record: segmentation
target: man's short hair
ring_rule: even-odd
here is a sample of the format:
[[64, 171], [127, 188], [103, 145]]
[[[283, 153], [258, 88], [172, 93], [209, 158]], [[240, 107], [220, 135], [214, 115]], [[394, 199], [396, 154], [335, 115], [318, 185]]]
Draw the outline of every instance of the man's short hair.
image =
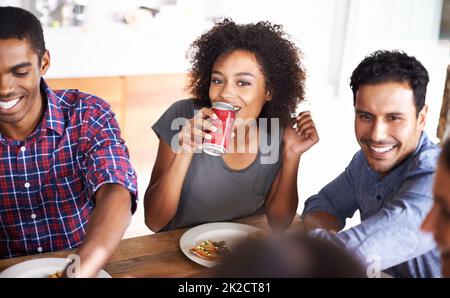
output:
[[7, 6], [9, 7], [0, 7], [0, 40], [11, 39], [28, 40], [32, 49], [38, 57], [39, 62], [40, 62], [46, 50], [42, 26], [39, 20], [30, 12], [21, 8]]
[[350, 86], [353, 92], [353, 102], [355, 105], [356, 99], [356, 93], [361, 85], [386, 83], [391, 82], [398, 82], [400, 83], [407, 82], [413, 90], [417, 116], [422, 109], [425, 103], [426, 90], [429, 79], [428, 73], [424, 66], [413, 56], [409, 56], [405, 53], [401, 51], [391, 51], [379, 50], [365, 57], [356, 68], [353, 72], [351, 77]]

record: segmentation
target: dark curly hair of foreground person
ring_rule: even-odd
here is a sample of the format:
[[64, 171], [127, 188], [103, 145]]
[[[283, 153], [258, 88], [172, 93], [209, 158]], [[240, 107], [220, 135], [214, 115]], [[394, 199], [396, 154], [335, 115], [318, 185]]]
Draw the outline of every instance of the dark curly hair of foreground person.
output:
[[397, 83], [407, 82], [413, 91], [414, 95], [417, 116], [425, 104], [426, 91], [429, 80], [429, 76], [426, 69], [416, 58], [401, 51], [394, 50], [390, 51], [384, 50], [378, 50], [364, 58], [353, 72], [350, 81], [350, 86], [353, 92], [353, 100], [355, 105], [356, 95], [358, 89], [361, 85], [386, 83], [391, 82], [399, 82]]
[[240, 25], [227, 18], [215, 24], [213, 28], [202, 35], [192, 43], [187, 55], [191, 63], [189, 90], [193, 96], [199, 100], [203, 106], [210, 106], [209, 91], [212, 68], [214, 63], [218, 57], [236, 50], [245, 50], [254, 53], [265, 77], [267, 90], [271, 93], [272, 100], [266, 103], [261, 111], [260, 118], [280, 118], [280, 126], [286, 126], [290, 119], [290, 115], [295, 112], [296, 105], [304, 99], [304, 83], [306, 76], [305, 71], [301, 62], [302, 54], [284, 31], [282, 25], [276, 25], [266, 21], [253, 24]]
[[358, 259], [345, 250], [325, 240], [316, 238], [312, 238], [303, 233], [296, 233], [287, 235], [272, 235], [256, 238], [249, 238], [237, 245], [229, 255], [225, 256], [222, 262], [202, 277], [237, 278], [363, 278], [367, 277], [365, 269]]

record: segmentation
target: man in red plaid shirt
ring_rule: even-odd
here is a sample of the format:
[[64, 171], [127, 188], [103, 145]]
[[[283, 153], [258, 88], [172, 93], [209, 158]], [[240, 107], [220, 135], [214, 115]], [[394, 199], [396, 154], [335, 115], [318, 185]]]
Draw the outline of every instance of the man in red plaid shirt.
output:
[[41, 24], [32, 14], [20, 8], [0, 7], [0, 258], [12, 257], [75, 248], [81, 264], [75, 276], [84, 277], [94, 277], [116, 249], [135, 211], [137, 195], [136, 174], [130, 163], [127, 148], [120, 136], [120, 130], [109, 104], [96, 96], [83, 93], [77, 90], [51, 90], [42, 78], [50, 66], [50, 55], [46, 49]]

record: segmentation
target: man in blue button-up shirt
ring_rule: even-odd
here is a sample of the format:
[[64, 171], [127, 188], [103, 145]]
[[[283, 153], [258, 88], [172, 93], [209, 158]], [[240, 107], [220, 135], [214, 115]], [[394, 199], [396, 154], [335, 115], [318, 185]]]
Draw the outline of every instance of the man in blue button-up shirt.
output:
[[[428, 82], [428, 73], [421, 63], [414, 58], [401, 52], [378, 51], [365, 58], [353, 72], [350, 85], [354, 94], [355, 117], [355, 134], [361, 150], [357, 152], [344, 172], [320, 191], [306, 201], [302, 217], [312, 235], [329, 239], [355, 253], [366, 264], [369, 276], [379, 270], [383, 270], [396, 277], [440, 277], [440, 265], [439, 252], [432, 237], [420, 231], [420, 225], [433, 203], [432, 192], [432, 183], [439, 147], [431, 142], [424, 131], [427, 109], [425, 102], [426, 87]], [[360, 211], [362, 223], [352, 228], [338, 233], [345, 225], [346, 218], [351, 218], [356, 210]]]

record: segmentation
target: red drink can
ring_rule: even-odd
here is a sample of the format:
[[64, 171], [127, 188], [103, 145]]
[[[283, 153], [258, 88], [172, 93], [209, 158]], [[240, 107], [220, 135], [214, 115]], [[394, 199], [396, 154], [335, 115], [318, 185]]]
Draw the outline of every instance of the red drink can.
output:
[[232, 132], [235, 119], [235, 107], [230, 104], [222, 102], [216, 102], [212, 104], [212, 109], [218, 118], [216, 119], [211, 119], [212, 124], [217, 128], [215, 132], [209, 132], [212, 138], [209, 140], [204, 139], [203, 148], [203, 152], [215, 156], [220, 156], [224, 154], [230, 142]]

